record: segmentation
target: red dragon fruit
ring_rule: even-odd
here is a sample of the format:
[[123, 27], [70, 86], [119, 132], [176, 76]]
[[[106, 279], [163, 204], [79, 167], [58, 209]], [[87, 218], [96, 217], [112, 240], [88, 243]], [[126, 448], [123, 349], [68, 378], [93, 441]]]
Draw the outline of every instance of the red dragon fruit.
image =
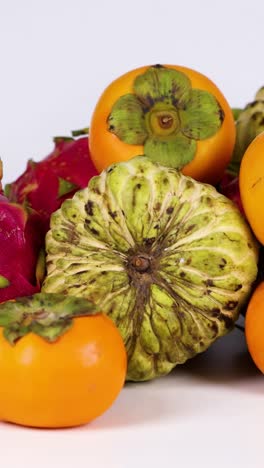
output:
[[220, 182], [218, 187], [217, 187], [220, 193], [224, 194], [227, 198], [231, 199], [237, 206], [242, 214], [244, 215], [244, 212], [240, 195], [239, 184], [239, 179], [238, 175], [232, 174], [230, 172], [226, 171]]
[[[23, 206], [11, 202], [3, 195], [0, 181], [0, 286], [0, 302], [1, 302], [21, 296], [31, 295], [40, 290], [41, 276], [44, 275], [44, 261], [43, 259], [41, 271], [39, 269], [40, 263], [37, 262], [41, 256], [41, 239], [43, 236], [41, 219], [39, 215], [33, 211], [29, 214]], [[0, 177], [2, 167], [0, 163]]]
[[43, 224], [45, 233], [49, 228], [49, 223], [51, 214], [58, 209], [64, 200], [73, 196], [76, 191], [82, 188], [86, 187], [91, 177], [98, 174], [90, 158], [88, 147], [88, 140], [87, 135], [76, 139], [69, 137], [58, 137], [54, 138], [55, 147], [49, 155], [39, 162], [28, 161], [25, 172], [15, 181], [10, 184], [6, 187], [6, 193], [10, 201], [25, 205], [40, 214]]

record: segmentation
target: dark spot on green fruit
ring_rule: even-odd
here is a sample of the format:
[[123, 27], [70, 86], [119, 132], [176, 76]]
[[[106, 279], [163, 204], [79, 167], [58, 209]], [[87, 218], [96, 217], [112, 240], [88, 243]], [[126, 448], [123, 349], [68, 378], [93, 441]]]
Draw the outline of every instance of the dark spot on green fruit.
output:
[[238, 303], [237, 301], [228, 301], [225, 305], [224, 309], [227, 310], [233, 310], [237, 307]]
[[220, 308], [215, 307], [215, 309], [214, 307], [211, 311], [211, 315], [214, 317], [218, 317], [221, 311]]
[[99, 232], [94, 228], [90, 228], [91, 233], [95, 235], [99, 235]]
[[159, 229], [159, 224], [156, 224], [154, 227], [154, 229], [157, 229], [155, 230]]
[[140, 189], [142, 185], [139, 183], [135, 186], [139, 189]]
[[112, 304], [108, 312], [108, 316], [109, 314], [111, 316], [114, 311], [115, 307], [115, 304]]
[[96, 282], [96, 278], [94, 278], [90, 280], [89, 283], [90, 284], [94, 284]]
[[252, 244], [248, 242], [247, 244], [250, 249], [252, 249]]
[[180, 277], [183, 278], [186, 276], [186, 273], [182, 271], [180, 273]]
[[189, 189], [193, 187], [193, 183], [189, 178], [186, 182], [186, 188]]
[[222, 269], [226, 266], [227, 262], [225, 258], [221, 258], [221, 263], [219, 263], [219, 268]]
[[154, 206], [154, 210], [157, 211], [159, 211], [161, 208], [161, 203], [160, 202], [156, 203], [156, 205]]
[[116, 127], [112, 124], [110, 124], [108, 128], [110, 132], [111, 131], [114, 132], [115, 128]]
[[194, 349], [194, 347], [189, 344], [185, 344], [184, 346], [190, 356], [194, 356], [196, 353]]
[[216, 334], [218, 333], [218, 326], [216, 322], [210, 322], [210, 324], [208, 325], [211, 330]]
[[206, 205], [207, 203], [207, 206], [212, 206], [213, 203], [211, 198], [206, 196], [207, 197], [202, 197], [202, 203], [203, 201]]
[[101, 194], [100, 190], [96, 187], [92, 189], [93, 192], [99, 195]]
[[157, 64], [153, 65], [153, 69], [154, 68], [160, 69], [165, 67], [164, 66], [160, 64]]
[[235, 291], [241, 290], [240, 289], [244, 286], [242, 284], [238, 284], [235, 289]]
[[193, 232], [193, 230], [196, 226], [197, 225], [193, 224], [189, 226], [188, 226], [186, 230], [185, 231], [186, 234], [190, 233], [192, 230]]
[[174, 207], [169, 207], [166, 209], [166, 213], [170, 215], [171, 214], [173, 213], [174, 209]]
[[222, 314], [219, 318], [221, 321], [225, 323], [226, 330], [227, 329], [233, 328], [234, 324], [234, 320], [228, 316]]
[[206, 286], [214, 286], [214, 284], [213, 280], [209, 278], [209, 279], [206, 280], [205, 283]]
[[109, 215], [114, 219], [116, 218], [118, 214], [117, 211], [109, 211]]
[[154, 237], [150, 238], [145, 238], [143, 239], [143, 243], [147, 246], [151, 246], [154, 242], [156, 238]]
[[88, 215], [91, 216], [94, 214], [93, 210], [94, 204], [95, 203], [90, 200], [88, 200], [88, 201], [85, 205], [85, 210]]

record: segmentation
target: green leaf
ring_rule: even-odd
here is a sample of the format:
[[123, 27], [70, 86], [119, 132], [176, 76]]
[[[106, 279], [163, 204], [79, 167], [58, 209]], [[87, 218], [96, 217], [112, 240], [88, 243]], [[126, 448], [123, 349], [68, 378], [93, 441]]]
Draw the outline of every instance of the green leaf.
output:
[[31, 329], [32, 332], [40, 336], [50, 342], [54, 342], [55, 341], [67, 331], [71, 328], [72, 324], [73, 323], [71, 319], [66, 319], [61, 321], [53, 324], [49, 326], [44, 326], [41, 324], [37, 322], [33, 323]]
[[147, 136], [147, 131], [146, 129], [144, 115], [141, 104], [135, 95], [131, 94], [123, 95], [115, 102], [108, 120], [108, 130], [116, 135], [121, 140], [128, 144], [133, 144], [138, 145], [143, 144]]
[[50, 342], [54, 341], [69, 329], [72, 323], [72, 319], [76, 317], [93, 315], [98, 313], [98, 308], [91, 302], [87, 299], [70, 296], [66, 296], [62, 294], [56, 294], [38, 293], [34, 295], [22, 297], [2, 303], [0, 305], [0, 326], [4, 328], [4, 335], [9, 342], [13, 344], [20, 338], [28, 333], [33, 332]]
[[74, 141], [74, 138], [67, 136], [55, 136], [54, 138], [53, 136], [53, 141], [55, 144], [56, 145], [63, 143], [61, 142], [67, 143], [65, 142], [70, 142]]
[[59, 182], [58, 193], [57, 197], [59, 198], [69, 193], [70, 193], [79, 187], [75, 184], [65, 179], [59, 177]]
[[134, 82], [134, 90], [141, 102], [143, 102], [146, 109], [150, 109], [156, 102], [164, 102], [166, 106], [167, 104], [176, 107], [181, 107], [187, 98], [191, 87], [190, 79], [183, 73], [179, 71], [165, 67], [159, 66], [149, 68], [145, 73], [138, 76]]
[[29, 327], [19, 327], [18, 323], [5, 328], [4, 329], [3, 333], [4, 337], [8, 340], [11, 345], [14, 345], [17, 340], [22, 337], [26, 335], [30, 331]]
[[3, 327], [7, 327], [21, 322], [23, 318], [25, 309], [24, 307], [23, 300], [25, 298], [21, 298], [18, 300], [11, 300], [4, 302], [0, 304], [0, 326]]
[[5, 277], [1, 275], [0, 276], [0, 288], [5, 288], [9, 286], [10, 285], [10, 281]]
[[87, 135], [89, 134], [89, 127], [86, 127], [81, 129], [75, 130], [74, 129], [71, 133], [73, 137], [75, 137]]
[[4, 194], [8, 199], [10, 196], [12, 187], [12, 183], [7, 183], [4, 187]]
[[223, 111], [214, 96], [206, 91], [195, 89], [193, 89], [186, 107], [186, 110], [180, 110], [179, 112], [181, 123], [181, 128], [182, 132], [186, 137], [197, 140], [201, 140], [206, 139], [214, 135], [221, 127], [224, 117]]
[[194, 158], [196, 150], [196, 142], [193, 140], [187, 138], [179, 132], [173, 139], [161, 140], [162, 139], [149, 138], [144, 146], [144, 152], [146, 156], [150, 158], [153, 162], [157, 162], [163, 165], [174, 168], [180, 169], [188, 163]]

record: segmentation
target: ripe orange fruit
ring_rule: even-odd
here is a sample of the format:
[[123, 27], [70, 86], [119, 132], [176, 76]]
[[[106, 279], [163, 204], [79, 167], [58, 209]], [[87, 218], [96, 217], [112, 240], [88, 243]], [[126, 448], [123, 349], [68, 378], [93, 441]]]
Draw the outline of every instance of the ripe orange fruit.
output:
[[259, 369], [264, 373], [264, 282], [261, 282], [254, 291], [252, 295], [249, 303], [247, 309], [245, 319], [245, 332], [246, 340], [249, 352], [254, 362]]
[[248, 221], [255, 235], [260, 242], [264, 245], [264, 221], [263, 223], [264, 215], [264, 132], [258, 135], [250, 144], [246, 150], [242, 158], [239, 175], [239, 186], [242, 204]]
[[[106, 315], [99, 313], [94, 315], [90, 315], [73, 318], [71, 326], [52, 343], [32, 331], [17, 339], [12, 345], [5, 336], [7, 332], [11, 340], [18, 327], [9, 327], [8, 322], [6, 328], [0, 327], [0, 373], [1, 377], [0, 394], [0, 419], [26, 426], [55, 428], [81, 425], [87, 423], [100, 415], [108, 409], [117, 397], [123, 386], [126, 375], [126, 351], [121, 336], [113, 322]], [[22, 334], [26, 327], [33, 325], [42, 333], [44, 325], [38, 325], [45, 311], [41, 310], [22, 319]], [[9, 302], [10, 309], [15, 310], [18, 301], [14, 300], [13, 305]], [[57, 311], [55, 303], [51, 314]], [[1, 310], [5, 307], [4, 303], [0, 305]], [[62, 323], [63, 318], [57, 323]]]
[[142, 67], [132, 70], [113, 81], [105, 90], [99, 99], [92, 116], [89, 133], [89, 142], [91, 157], [98, 171], [101, 171], [113, 163], [127, 160], [135, 156], [143, 154], [162, 164], [181, 169], [183, 173], [203, 182], [214, 183], [220, 180], [231, 158], [235, 140], [235, 125], [231, 109], [222, 93], [210, 79], [197, 71], [184, 67], [174, 65]]

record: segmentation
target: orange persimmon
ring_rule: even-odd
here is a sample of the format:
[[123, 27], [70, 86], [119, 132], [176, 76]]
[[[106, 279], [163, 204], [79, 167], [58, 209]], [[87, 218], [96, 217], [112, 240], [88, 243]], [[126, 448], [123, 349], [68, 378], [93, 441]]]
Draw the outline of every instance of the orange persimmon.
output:
[[264, 282], [261, 282], [254, 291], [250, 299], [247, 309], [245, 319], [245, 332], [246, 340], [249, 352], [254, 362], [261, 372], [264, 373]]
[[264, 132], [258, 135], [250, 144], [247, 148], [242, 158], [239, 175], [239, 186], [241, 199], [244, 211], [248, 221], [255, 235], [260, 242], [260, 243], [264, 244], [264, 221], [263, 223], [264, 215]]
[[[73, 318], [71, 326], [60, 336], [51, 342], [34, 332], [27, 333], [23, 336], [19, 336], [13, 344], [8, 341], [7, 336], [12, 340], [13, 333], [17, 333], [17, 325], [13, 328], [0, 327], [0, 373], [1, 377], [0, 394], [0, 419], [25, 426], [54, 428], [75, 426], [87, 423], [100, 415], [110, 407], [123, 387], [126, 374], [126, 351], [121, 336], [113, 322], [105, 314], [97, 313], [92, 315], [82, 316]], [[26, 318], [22, 317], [22, 334], [26, 326], [32, 326], [35, 320], [36, 331], [45, 332], [45, 325], [40, 325], [41, 320], [48, 320], [45, 316], [45, 309], [29, 315]], [[56, 312], [56, 304], [53, 304], [52, 315]], [[57, 324], [63, 323], [63, 316]], [[0, 304], [3, 309], [5, 304]], [[13, 301], [15, 307], [17, 301]]]
[[231, 108], [222, 93], [212, 81], [201, 73], [185, 67], [173, 65], [156, 65], [143, 67], [132, 70], [113, 81], [105, 90], [99, 99], [92, 115], [89, 132], [89, 146], [92, 159], [98, 171], [101, 171], [113, 163], [127, 160], [135, 156], [143, 154], [162, 164], [181, 169], [184, 174], [204, 182], [213, 183], [219, 181], [231, 158], [235, 140], [235, 125]]

